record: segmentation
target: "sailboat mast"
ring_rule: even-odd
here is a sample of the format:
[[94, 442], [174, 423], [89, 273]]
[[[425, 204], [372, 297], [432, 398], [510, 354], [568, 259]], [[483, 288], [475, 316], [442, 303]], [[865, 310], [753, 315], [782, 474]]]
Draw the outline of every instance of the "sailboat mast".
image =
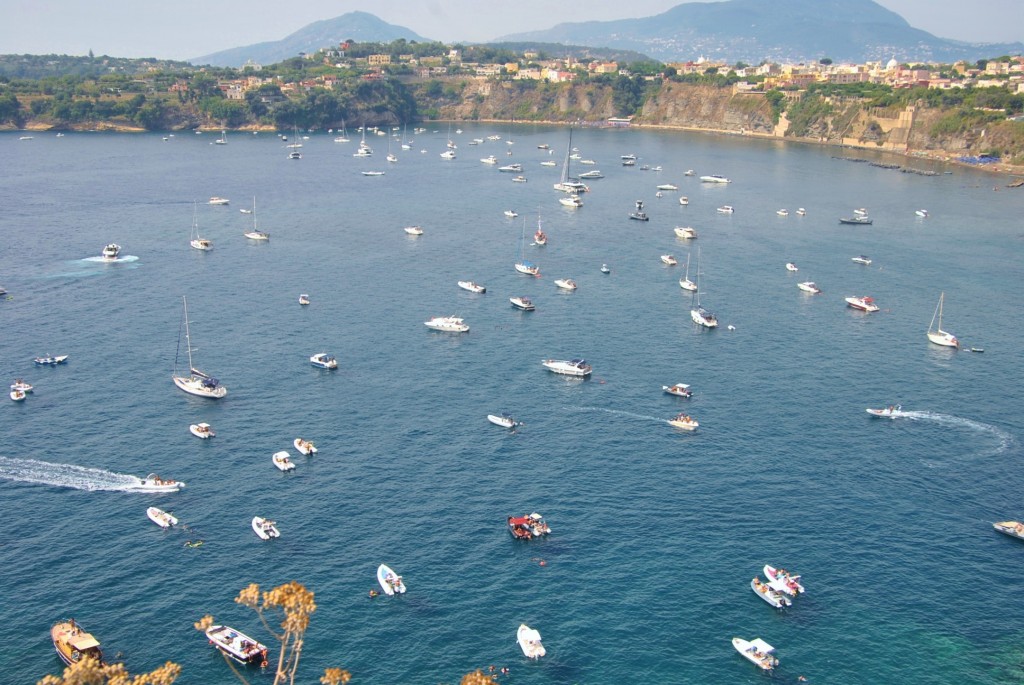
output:
[[191, 353], [191, 345], [188, 316], [187, 311], [187, 301], [184, 295], [183, 298], [183, 307], [185, 323], [185, 330], [186, 344], [189, 361], [189, 374], [193, 374], [193, 365]]

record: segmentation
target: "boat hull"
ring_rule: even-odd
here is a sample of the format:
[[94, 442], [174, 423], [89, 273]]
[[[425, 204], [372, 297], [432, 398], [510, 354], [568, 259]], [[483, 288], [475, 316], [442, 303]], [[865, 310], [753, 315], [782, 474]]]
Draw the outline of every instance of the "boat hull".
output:
[[490, 422], [501, 427], [510, 429], [515, 428], [518, 424], [512, 417], [500, 415], [488, 415], [487, 417]]
[[77, 625], [73, 619], [54, 624], [51, 628], [51, 638], [55, 651], [62, 662], [68, 665], [79, 662], [86, 657], [94, 658], [102, 664], [103, 662], [102, 653], [99, 642], [90, 634]]
[[406, 587], [401, 577], [397, 574], [388, 566], [382, 564], [378, 566], [377, 574], [378, 582], [386, 595], [393, 596], [396, 594], [402, 594], [406, 592]]
[[304, 455], [309, 455], [316, 454], [318, 450], [311, 441], [306, 441], [301, 438], [296, 438], [293, 442], [294, 448]]
[[149, 507], [146, 512], [149, 519], [161, 528], [170, 528], [178, 523], [178, 519], [171, 514], [156, 507]]
[[268, 665], [268, 648], [252, 638], [227, 626], [213, 625], [208, 628], [205, 633], [210, 643], [222, 653], [236, 662], [244, 665], [249, 664], [264, 667]]
[[521, 624], [517, 631], [517, 641], [526, 657], [533, 659], [538, 659], [546, 655], [546, 650], [541, 641], [541, 637], [538, 631], [529, 627], [525, 624]]
[[199, 379], [188, 377], [184, 377], [172, 376], [172, 380], [177, 387], [185, 392], [196, 396], [217, 399], [223, 398], [227, 393], [227, 389], [222, 386], [210, 387], [206, 385]]

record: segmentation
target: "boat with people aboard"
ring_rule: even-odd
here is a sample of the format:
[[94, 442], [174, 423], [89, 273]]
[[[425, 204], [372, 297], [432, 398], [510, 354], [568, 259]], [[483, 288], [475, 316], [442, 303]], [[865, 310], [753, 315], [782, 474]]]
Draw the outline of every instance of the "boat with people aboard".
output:
[[799, 270], [795, 263], [789, 262], [785, 265], [786, 270], [791, 272], [795, 272], [799, 271]]
[[993, 523], [994, 529], [1003, 534], [1020, 539], [1024, 540], [1024, 523], [1017, 521], [1005, 521]]
[[25, 381], [21, 379], [15, 379], [15, 381], [10, 385], [10, 389], [13, 391], [17, 390], [25, 393], [29, 393], [33, 391], [34, 386]]
[[466, 281], [457, 281], [458, 286], [463, 289], [473, 293], [481, 294], [486, 292], [486, 287], [482, 285], [478, 284], [473, 281], [466, 280]]
[[504, 428], [513, 429], [518, 426], [523, 425], [522, 423], [517, 421], [508, 413], [502, 413], [500, 414], [488, 414], [487, 417], [490, 422]]
[[405, 233], [414, 236], [418, 236], [423, 235], [424, 231], [420, 226], [409, 226], [404, 228]]
[[298, 303], [301, 305], [310, 305], [310, 299], [308, 294], [303, 293], [299, 295]]
[[178, 524], [178, 519], [168, 512], [154, 506], [153, 506], [146, 509], [147, 517], [153, 522], [162, 528], [168, 528]]
[[105, 261], [113, 261], [117, 259], [122, 248], [119, 244], [111, 243], [104, 247], [101, 252], [101, 258]]
[[138, 483], [132, 485], [127, 488], [133, 491], [158, 492], [176, 492], [185, 487], [185, 483], [171, 479], [164, 479], [156, 474], [150, 473], [146, 478], [138, 480]]
[[539, 632], [525, 624], [521, 624], [517, 631], [517, 641], [526, 657], [533, 659], [538, 659], [546, 655], [546, 650], [541, 641], [541, 636]]
[[689, 431], [694, 431], [699, 427], [699, 423], [694, 419], [688, 415], [681, 413], [668, 421], [669, 425], [678, 428]]
[[797, 283], [797, 287], [803, 291], [813, 294], [820, 294], [822, 291], [818, 288], [814, 282], [810, 281], [806, 282]]
[[545, 246], [548, 241], [548, 237], [546, 233], [542, 230], [540, 218], [538, 216], [538, 225], [536, 230], [534, 234], [534, 243], [539, 246]]
[[385, 594], [392, 596], [405, 593], [406, 589], [402, 576], [394, 572], [391, 568], [384, 564], [380, 564], [377, 570], [377, 575], [378, 581]]
[[293, 470], [296, 466], [290, 459], [289, 453], [284, 450], [272, 454], [272, 464], [283, 472]]
[[56, 622], [51, 628], [51, 638], [55, 651], [62, 662], [70, 666], [87, 658], [93, 659], [100, 665], [104, 664], [102, 651], [99, 641], [92, 635], [79, 626], [74, 618]]
[[544, 367], [555, 373], [566, 375], [583, 377], [588, 376], [592, 373], [592, 366], [583, 359], [579, 359], [565, 360], [546, 359], [541, 362]]
[[681, 397], [688, 398], [692, 396], [692, 392], [688, 384], [681, 383], [677, 383], [671, 386], [663, 385], [662, 390], [666, 393]]
[[312, 355], [309, 359], [311, 365], [319, 368], [331, 370], [337, 369], [338, 365], [336, 358], [324, 352]]
[[227, 388], [220, 384], [219, 380], [195, 368], [192, 357], [192, 349], [187, 307], [187, 301], [183, 295], [183, 323], [188, 360], [189, 375], [178, 375], [177, 367], [180, 348], [180, 327], [179, 331], [179, 341], [176, 349], [175, 368], [172, 374], [172, 381], [180, 389], [189, 394], [214, 399], [223, 398], [227, 393]]
[[864, 214], [852, 217], [843, 217], [839, 219], [839, 224], [854, 225], [873, 225], [873, 220]]
[[605, 274], [610, 274], [611, 272], [611, 268], [606, 264], [602, 264], [600, 271]]
[[800, 582], [801, 576], [797, 574], [792, 574], [784, 569], [765, 564], [763, 568], [763, 572], [768, 580], [768, 584], [774, 589], [794, 597], [805, 593], [805, 588]]
[[251, 522], [251, 526], [257, 536], [264, 540], [280, 537], [280, 531], [276, 526], [276, 522], [264, 517], [254, 516]]
[[717, 208], [716, 211], [723, 214], [730, 214], [734, 213], [734, 207], [730, 205], [724, 205]]
[[791, 606], [791, 600], [787, 597], [760, 580], [759, 576], [755, 576], [751, 582], [751, 589], [766, 602], [775, 608], [780, 609], [786, 607]]
[[34, 358], [33, 360], [36, 365], [42, 365], [53, 366], [65, 363], [70, 355], [48, 355]]
[[535, 537], [541, 537], [550, 534], [551, 530], [549, 525], [544, 521], [543, 516], [535, 512], [521, 516], [507, 516], [507, 522], [510, 532], [516, 539], [531, 539]]
[[539, 266], [530, 261], [525, 258], [526, 222], [525, 217], [524, 219], [521, 238], [519, 246], [519, 252], [518, 259], [513, 266], [517, 272], [527, 275], [540, 276]]
[[903, 416], [902, 407], [901, 405], [891, 405], [881, 409], [867, 408], [866, 412], [874, 417], [885, 418], [895, 418]]
[[733, 182], [728, 178], [720, 175], [714, 174], [709, 175], [704, 175], [700, 177], [700, 181], [706, 183], [710, 183], [727, 184]]
[[[959, 349], [959, 342], [955, 335], [942, 329], [942, 323], [944, 295], [944, 291], [941, 295], [927, 332], [927, 336], [930, 342], [937, 345]], [[936, 316], [938, 319], [938, 327], [933, 330], [935, 324]]]
[[293, 440], [293, 446], [302, 454], [308, 456], [318, 453], [318, 450], [312, 441], [305, 440], [300, 437]]
[[526, 311], [531, 311], [535, 310], [535, 306], [530, 298], [523, 296], [513, 296], [509, 298], [512, 306], [518, 309]]
[[691, 227], [675, 227], [674, 232], [677, 237], [684, 239], [696, 239], [698, 235], [695, 229]]
[[665, 254], [660, 257], [663, 264], [670, 266], [674, 266], [678, 264], [676, 259], [673, 255], [669, 254]]
[[554, 284], [559, 288], [565, 290], [572, 291], [576, 290], [578, 286], [574, 280], [565, 278], [567, 279], [555, 279]]
[[18, 389], [12, 389], [9, 394], [12, 401], [24, 401], [28, 395], [25, 391]]
[[770, 671], [780, 664], [774, 653], [775, 648], [760, 638], [755, 638], [749, 641], [738, 637], [733, 637], [732, 642], [735, 649], [744, 657], [763, 670]]
[[864, 255], [861, 255], [850, 258], [853, 262], [864, 265], [869, 265], [873, 262], [868, 256]]
[[211, 644], [226, 656], [240, 664], [247, 665], [254, 665], [264, 668], [268, 665], [268, 648], [249, 636], [228, 626], [222, 625], [212, 625], [205, 630], [205, 634]]
[[874, 303], [874, 299], [872, 297], [864, 296], [852, 296], [844, 298], [849, 307], [862, 311], [869, 312], [876, 312], [881, 309]]
[[190, 432], [195, 436], [202, 439], [207, 439], [215, 436], [216, 435], [209, 423], [199, 423], [197, 424], [191, 424], [189, 427]]
[[433, 330], [445, 332], [468, 332], [471, 328], [465, 323], [463, 319], [455, 316], [438, 316], [425, 321], [424, 325]]
[[635, 200], [635, 210], [629, 214], [629, 219], [641, 221], [649, 221], [649, 217], [643, 209], [643, 200]]

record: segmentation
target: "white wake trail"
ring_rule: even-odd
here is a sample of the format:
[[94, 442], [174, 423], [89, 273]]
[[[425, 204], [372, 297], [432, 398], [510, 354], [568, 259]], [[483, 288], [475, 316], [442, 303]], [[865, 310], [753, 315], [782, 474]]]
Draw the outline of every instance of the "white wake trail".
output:
[[121, 474], [101, 469], [84, 467], [71, 464], [58, 464], [29, 459], [8, 458], [0, 456], [0, 479], [92, 491], [129, 491], [139, 486], [143, 482], [138, 477], [127, 474]]

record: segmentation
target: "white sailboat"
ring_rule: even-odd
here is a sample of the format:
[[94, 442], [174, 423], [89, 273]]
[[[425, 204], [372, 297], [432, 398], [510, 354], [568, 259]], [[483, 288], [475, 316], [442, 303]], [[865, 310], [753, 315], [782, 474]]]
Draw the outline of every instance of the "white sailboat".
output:
[[698, 249], [697, 283], [698, 287], [696, 291], [697, 295], [695, 308], [691, 309], [691, 318], [695, 324], [708, 328], [714, 328], [718, 326], [718, 322], [714, 313], [701, 306], [699, 285], [701, 270], [701, 253]]
[[679, 286], [685, 290], [692, 291], [697, 291], [697, 286], [694, 282], [689, 279], [690, 254], [688, 253], [687, 259], [686, 270], [684, 278], [679, 280]]
[[[944, 298], [944, 292], [940, 294], [940, 299], [927, 332], [928, 339], [933, 343], [942, 346], [959, 349], [959, 343], [956, 337], [952, 333], [942, 330], [942, 318]], [[938, 327], [933, 330], [933, 326], [935, 325], [936, 317], [938, 318]]]
[[570, 127], [569, 134], [569, 139], [565, 155], [560, 181], [554, 184], [553, 187], [556, 191], [577, 195], [581, 193], [589, 191], [589, 187], [577, 178], [573, 178], [569, 174], [572, 145], [572, 127]]
[[523, 228], [519, 251], [519, 258], [515, 265], [515, 269], [520, 273], [535, 276], [540, 276], [539, 267], [525, 258], [526, 222], [524, 217]]
[[199, 235], [197, 219], [197, 204], [194, 202], [193, 220], [190, 235], [190, 245], [196, 249], [205, 251], [212, 250], [213, 244], [211, 240], [202, 238]]
[[220, 385], [219, 381], [194, 367], [192, 357], [192, 351], [186, 299], [183, 295], [183, 317], [189, 366], [189, 376], [178, 375], [177, 366], [180, 347], [180, 328], [179, 332], [179, 343], [176, 351], [175, 368], [172, 378], [175, 385], [189, 394], [216, 399], [223, 398], [227, 393], [226, 387]]
[[253, 207], [250, 213], [252, 216], [253, 223], [252, 230], [245, 233], [245, 237], [254, 240], [264, 241], [269, 240], [269, 233], [258, 230], [257, 226], [256, 205], [256, 198], [254, 195], [253, 203]]

